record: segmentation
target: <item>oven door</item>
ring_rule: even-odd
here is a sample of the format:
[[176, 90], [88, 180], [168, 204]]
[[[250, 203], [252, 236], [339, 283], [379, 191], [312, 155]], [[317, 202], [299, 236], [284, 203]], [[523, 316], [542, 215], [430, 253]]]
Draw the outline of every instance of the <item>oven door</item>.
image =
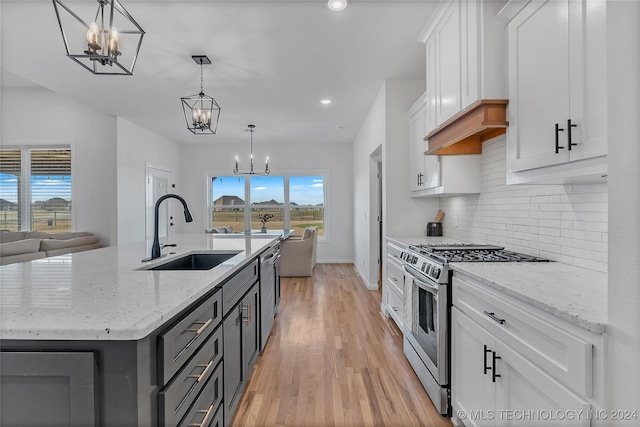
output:
[[418, 355], [439, 385], [444, 386], [448, 384], [448, 347], [447, 336], [448, 332], [447, 317], [447, 285], [435, 283], [418, 276], [411, 267], [403, 266], [404, 271], [412, 277], [411, 294], [411, 312], [408, 317], [409, 323], [408, 327], [410, 333], [407, 338]]

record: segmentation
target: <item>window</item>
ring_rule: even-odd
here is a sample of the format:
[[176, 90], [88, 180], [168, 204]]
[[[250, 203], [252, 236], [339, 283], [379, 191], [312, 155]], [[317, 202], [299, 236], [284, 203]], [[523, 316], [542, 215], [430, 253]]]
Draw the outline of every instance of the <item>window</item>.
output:
[[15, 231], [25, 230], [55, 232], [72, 231], [72, 205], [71, 150], [67, 148], [40, 148], [22, 147], [18, 148], [0, 150], [0, 228]]
[[268, 221], [268, 228], [275, 229], [284, 229], [284, 177], [280, 176], [252, 176], [250, 183], [251, 221], [251, 229], [261, 229], [262, 223], [258, 217], [263, 214], [270, 214], [274, 216]]
[[324, 180], [322, 176], [291, 176], [289, 183], [289, 190], [290, 228], [295, 230], [295, 234], [301, 234], [307, 226], [318, 226], [318, 237], [324, 236]]
[[325, 177], [321, 175], [287, 175], [283, 176], [249, 176], [245, 177], [229, 176], [216, 176], [210, 178], [210, 215], [212, 227], [232, 226], [234, 231], [241, 231], [247, 229], [258, 230], [263, 225], [258, 217], [262, 214], [272, 214], [273, 216], [267, 224], [268, 229], [293, 229], [295, 234], [302, 234], [306, 226], [318, 226], [318, 237], [325, 236]]
[[212, 201], [210, 209], [211, 227], [228, 226], [232, 226], [234, 231], [240, 231], [244, 230], [245, 195], [245, 177], [226, 176], [228, 177], [213, 177], [211, 181], [211, 187]]

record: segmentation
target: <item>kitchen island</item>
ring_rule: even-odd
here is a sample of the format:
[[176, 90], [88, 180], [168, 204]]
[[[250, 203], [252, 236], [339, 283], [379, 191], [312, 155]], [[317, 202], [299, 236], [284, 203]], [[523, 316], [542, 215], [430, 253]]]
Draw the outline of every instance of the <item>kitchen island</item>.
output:
[[[229, 424], [237, 402], [259, 351], [259, 302], [258, 259], [260, 254], [278, 242], [281, 236], [243, 236], [233, 239], [219, 239], [213, 235], [174, 235], [170, 241], [178, 246], [163, 249], [170, 255], [147, 263], [140, 262], [149, 254], [149, 242], [111, 247], [0, 267], [0, 328], [2, 368], [1, 392], [3, 400], [2, 425], [49, 425], [57, 420], [69, 425], [179, 425], [183, 423], [213, 421]], [[210, 270], [182, 271], [150, 269], [187, 254], [212, 252], [236, 254]], [[222, 329], [229, 332], [224, 341], [240, 372], [227, 372], [222, 362]], [[238, 384], [224, 397], [230, 405], [221, 405], [223, 373], [233, 377]], [[204, 411], [189, 409], [198, 405], [200, 400], [205, 401]]]

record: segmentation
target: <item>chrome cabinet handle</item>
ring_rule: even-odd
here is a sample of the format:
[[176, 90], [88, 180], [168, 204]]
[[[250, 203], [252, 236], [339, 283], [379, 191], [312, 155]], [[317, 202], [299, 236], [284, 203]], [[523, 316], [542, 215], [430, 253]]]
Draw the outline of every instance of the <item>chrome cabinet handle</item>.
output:
[[213, 360], [210, 360], [206, 365], [204, 364], [197, 364], [196, 367], [205, 368], [200, 375], [189, 375], [186, 377], [191, 378], [197, 378], [196, 382], [200, 382], [205, 378], [208, 371], [212, 368]]
[[192, 323], [197, 324], [203, 325], [200, 328], [196, 329], [192, 329], [192, 328], [184, 330], [187, 332], [193, 332], [197, 335], [201, 334], [212, 322], [214, 318], [211, 318], [204, 322], [200, 321], [196, 321]]
[[498, 318], [495, 314], [496, 313], [491, 312], [483, 311], [483, 314], [487, 316], [496, 322], [502, 325], [503, 324], [505, 323], [505, 319]]
[[240, 309], [241, 310], [246, 310], [247, 312], [247, 317], [242, 317], [242, 322], [251, 323], [251, 303], [249, 303], [249, 304], [241, 306]]
[[192, 423], [187, 426], [190, 427], [204, 427], [208, 424], [209, 420], [209, 418], [211, 415], [213, 411], [213, 405], [212, 405], [206, 410], [199, 410], [195, 412], [200, 413], [205, 413], [205, 416], [203, 420], [200, 424], [194, 424]]

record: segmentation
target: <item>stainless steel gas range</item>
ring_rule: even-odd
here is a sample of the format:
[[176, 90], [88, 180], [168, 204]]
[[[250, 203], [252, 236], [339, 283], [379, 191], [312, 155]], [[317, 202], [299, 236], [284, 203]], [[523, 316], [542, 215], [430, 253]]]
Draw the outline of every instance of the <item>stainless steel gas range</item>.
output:
[[451, 311], [451, 286], [452, 272], [449, 266], [449, 262], [538, 262], [547, 260], [506, 250], [502, 247], [489, 245], [439, 243], [430, 245], [413, 245], [401, 254], [404, 273], [404, 353], [436, 407], [442, 415], [450, 416], [450, 333]]

